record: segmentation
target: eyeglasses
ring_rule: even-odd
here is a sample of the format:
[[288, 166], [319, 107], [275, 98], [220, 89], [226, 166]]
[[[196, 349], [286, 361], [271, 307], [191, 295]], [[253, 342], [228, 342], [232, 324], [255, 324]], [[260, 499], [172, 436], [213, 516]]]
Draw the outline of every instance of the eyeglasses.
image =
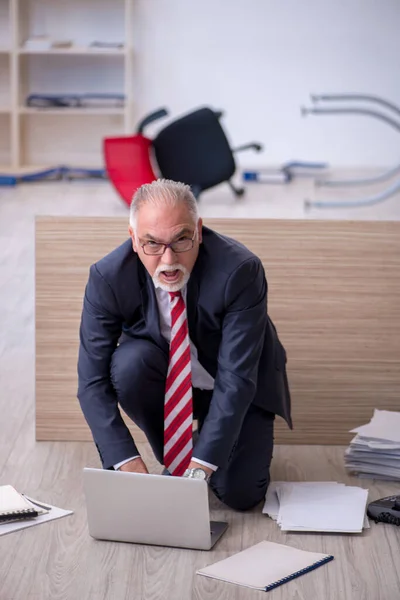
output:
[[163, 255], [168, 247], [175, 253], [181, 253], [186, 252], [192, 249], [194, 245], [194, 242], [197, 230], [195, 230], [192, 238], [182, 237], [175, 241], [168, 244], [161, 243], [153, 241], [149, 241], [141, 244], [143, 251], [146, 255]]

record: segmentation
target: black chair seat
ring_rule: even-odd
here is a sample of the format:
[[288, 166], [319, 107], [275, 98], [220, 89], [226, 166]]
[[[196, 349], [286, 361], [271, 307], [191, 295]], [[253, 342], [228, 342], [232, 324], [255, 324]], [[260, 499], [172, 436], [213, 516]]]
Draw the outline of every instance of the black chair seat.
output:
[[186, 183], [200, 190], [205, 190], [230, 179], [235, 172], [236, 167], [232, 151], [218, 118], [219, 114], [208, 108], [201, 108], [173, 122], [164, 128], [153, 141], [153, 146], [156, 160], [163, 177], [169, 179]]

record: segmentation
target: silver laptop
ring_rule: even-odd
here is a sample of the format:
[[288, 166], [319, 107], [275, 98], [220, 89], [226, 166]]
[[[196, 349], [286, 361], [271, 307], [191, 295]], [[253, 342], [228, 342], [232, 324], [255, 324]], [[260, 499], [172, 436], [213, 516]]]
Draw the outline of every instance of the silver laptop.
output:
[[208, 495], [208, 487], [206, 481], [170, 476], [140, 474], [89, 468], [84, 468], [83, 474], [89, 534], [96, 539], [206, 550], [211, 549], [229, 526], [224, 522], [210, 522]]

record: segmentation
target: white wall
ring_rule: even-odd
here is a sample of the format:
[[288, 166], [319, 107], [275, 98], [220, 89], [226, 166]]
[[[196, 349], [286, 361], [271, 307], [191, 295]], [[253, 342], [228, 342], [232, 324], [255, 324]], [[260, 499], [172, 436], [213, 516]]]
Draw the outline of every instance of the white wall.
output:
[[263, 155], [242, 154], [242, 165], [273, 164], [294, 158], [309, 160], [326, 160], [335, 166], [386, 166], [400, 161], [400, 134], [379, 121], [362, 117], [346, 116], [301, 118], [300, 105], [309, 104], [309, 93], [356, 92], [378, 94], [400, 104], [400, 0], [199, 0], [135, 0], [135, 77], [137, 118], [160, 106], [166, 105], [174, 117], [201, 105], [209, 105], [227, 111], [223, 123], [232, 143], [237, 144], [256, 139], [266, 144]]

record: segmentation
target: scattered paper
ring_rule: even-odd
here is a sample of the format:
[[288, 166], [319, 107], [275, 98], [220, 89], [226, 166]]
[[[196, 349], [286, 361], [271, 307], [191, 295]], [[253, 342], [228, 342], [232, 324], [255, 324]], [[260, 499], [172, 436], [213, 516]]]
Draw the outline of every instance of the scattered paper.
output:
[[369, 423], [356, 428], [350, 431], [357, 434], [351, 441], [345, 452], [345, 464], [347, 469], [361, 477], [374, 479], [396, 481], [400, 481], [400, 412], [381, 410], [375, 409], [372, 419]]
[[329, 482], [272, 482], [268, 489], [263, 509], [263, 513], [276, 520], [282, 531], [303, 531], [360, 533], [364, 528], [368, 528], [369, 524], [366, 514], [366, 505], [368, 497], [368, 490], [331, 481]]

